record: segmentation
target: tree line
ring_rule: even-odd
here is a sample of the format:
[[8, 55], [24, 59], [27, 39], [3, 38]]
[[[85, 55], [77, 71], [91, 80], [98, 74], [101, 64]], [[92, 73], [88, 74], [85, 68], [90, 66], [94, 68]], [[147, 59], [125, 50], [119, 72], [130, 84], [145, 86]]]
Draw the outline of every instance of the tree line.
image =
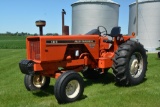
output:
[[[27, 36], [31, 35], [38, 36], [40, 34], [34, 33], [34, 34], [23, 32], [18, 33], [20, 32], [13, 33], [11, 32], [7, 32], [5, 33], [0, 33], [0, 36]], [[53, 35], [51, 36], [60, 35], [58, 33], [48, 33], [43, 35]]]

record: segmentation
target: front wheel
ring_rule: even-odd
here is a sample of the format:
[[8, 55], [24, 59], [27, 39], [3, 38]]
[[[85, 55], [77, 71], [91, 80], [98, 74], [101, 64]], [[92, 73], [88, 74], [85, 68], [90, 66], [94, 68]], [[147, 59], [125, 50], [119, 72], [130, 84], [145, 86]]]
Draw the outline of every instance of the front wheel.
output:
[[143, 46], [138, 42], [129, 40], [121, 45], [115, 54], [115, 56], [113, 60], [113, 70], [116, 80], [116, 82], [120, 85], [136, 85], [142, 82], [145, 76], [147, 68], [147, 57], [146, 52]]
[[73, 71], [68, 71], [64, 73], [57, 79], [57, 80], [54, 87], [54, 92], [55, 96], [59, 103], [66, 103], [73, 102], [79, 99], [82, 95], [84, 90], [84, 86], [83, 79], [79, 74]]
[[25, 75], [24, 79], [24, 83], [27, 90], [30, 91], [39, 90], [48, 88], [48, 87], [50, 83], [50, 77], [47, 77], [39, 75]]

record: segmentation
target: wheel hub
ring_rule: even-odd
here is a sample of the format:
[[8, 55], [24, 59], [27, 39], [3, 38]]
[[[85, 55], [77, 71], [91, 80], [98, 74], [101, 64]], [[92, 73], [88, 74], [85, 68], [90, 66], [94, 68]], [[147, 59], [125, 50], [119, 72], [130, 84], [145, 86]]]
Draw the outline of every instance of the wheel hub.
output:
[[132, 75], [136, 74], [139, 66], [138, 64], [138, 60], [136, 59], [134, 59], [131, 65], [130, 72], [131, 70], [131, 74], [134, 74]]
[[73, 80], [69, 82], [66, 87], [66, 93], [67, 97], [71, 98], [75, 98], [78, 94], [80, 90], [80, 86], [77, 80]]
[[143, 66], [143, 59], [140, 53], [134, 53], [131, 57], [130, 64], [129, 62], [130, 68], [130, 73], [133, 78], [137, 78], [141, 75]]
[[33, 82], [34, 86], [38, 87], [36, 88], [41, 88], [45, 83], [46, 80], [44, 76], [36, 75], [33, 77]]

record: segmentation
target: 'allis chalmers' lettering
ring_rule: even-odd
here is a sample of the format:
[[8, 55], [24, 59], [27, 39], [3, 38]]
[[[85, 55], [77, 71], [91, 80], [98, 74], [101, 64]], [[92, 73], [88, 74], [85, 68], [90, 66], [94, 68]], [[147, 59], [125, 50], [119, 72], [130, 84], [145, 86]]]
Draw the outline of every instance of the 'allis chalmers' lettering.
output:
[[72, 43], [70, 44], [77, 43], [95, 43], [95, 40], [48, 40], [47, 39], [46, 44], [67, 44], [65, 43], [69, 44]]

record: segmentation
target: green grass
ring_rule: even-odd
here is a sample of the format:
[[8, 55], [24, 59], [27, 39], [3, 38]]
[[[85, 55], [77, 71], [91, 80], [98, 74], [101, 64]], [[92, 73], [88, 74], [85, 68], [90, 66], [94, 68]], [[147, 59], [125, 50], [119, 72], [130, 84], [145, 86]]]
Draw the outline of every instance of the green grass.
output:
[[0, 36], [0, 49], [25, 49], [26, 45], [26, 36]]
[[96, 80], [98, 81], [85, 80], [85, 90], [82, 99], [76, 102], [75, 102], [68, 104], [59, 105], [56, 100], [54, 96], [54, 92], [53, 89], [55, 81], [55, 79], [52, 79], [50, 86], [47, 90], [43, 91], [39, 91], [31, 92], [27, 91], [24, 86], [24, 74], [21, 73], [19, 69], [18, 64], [21, 59], [25, 59], [25, 49], [0, 49], [0, 106], [3, 107], [159, 107], [160, 105], [160, 59], [158, 59], [156, 54], [149, 54], [148, 57], [148, 70], [146, 76], [146, 78], [143, 83], [133, 87], [120, 87], [116, 86], [114, 80], [113, 75], [110, 74], [108, 77], [102, 79]]

